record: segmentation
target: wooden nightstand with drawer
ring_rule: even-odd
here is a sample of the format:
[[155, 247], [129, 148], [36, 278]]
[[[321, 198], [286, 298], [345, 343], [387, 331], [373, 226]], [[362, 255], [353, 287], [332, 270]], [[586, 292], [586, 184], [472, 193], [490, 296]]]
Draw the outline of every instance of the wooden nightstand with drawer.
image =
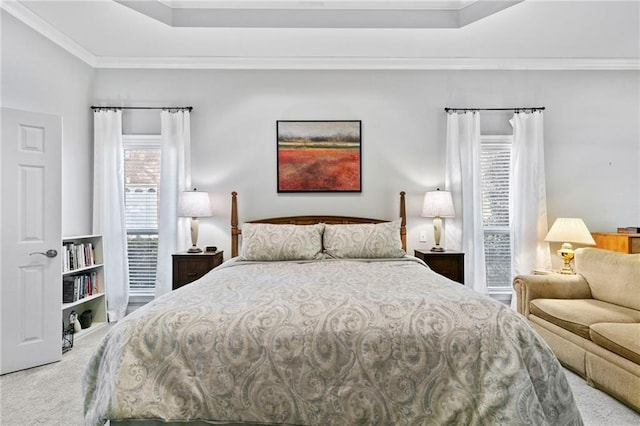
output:
[[422, 260], [435, 272], [460, 283], [460, 284], [464, 284], [464, 253], [455, 251], [433, 252], [429, 250], [416, 250], [414, 252], [416, 257]]
[[214, 252], [190, 253], [183, 252], [179, 253], [172, 254], [173, 262], [173, 290], [195, 281], [219, 265], [223, 263], [223, 251], [218, 251]]

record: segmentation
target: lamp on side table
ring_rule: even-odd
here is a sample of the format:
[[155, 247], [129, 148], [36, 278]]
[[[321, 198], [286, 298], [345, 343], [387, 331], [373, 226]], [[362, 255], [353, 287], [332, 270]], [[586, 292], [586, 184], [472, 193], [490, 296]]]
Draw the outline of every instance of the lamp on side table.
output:
[[192, 191], [186, 191], [182, 193], [179, 202], [179, 215], [182, 217], [191, 217], [191, 235], [192, 247], [188, 249], [188, 253], [199, 253], [203, 251], [197, 247], [197, 243], [199, 227], [199, 217], [208, 217], [212, 216], [209, 194], [206, 192], [197, 192], [196, 188]]
[[440, 242], [442, 229], [442, 217], [455, 217], [453, 202], [451, 194], [449, 191], [441, 191], [438, 187], [435, 191], [430, 191], [425, 194], [422, 213], [421, 217], [433, 217], [434, 236], [435, 246], [430, 250], [434, 252], [444, 252], [445, 250], [440, 246]]
[[579, 218], [557, 218], [543, 241], [550, 242], [558, 242], [563, 244], [557, 253], [563, 260], [564, 264], [560, 274], [576, 274], [570, 264], [574, 257], [574, 252], [572, 243], [584, 245], [595, 245], [595, 242], [583, 220]]

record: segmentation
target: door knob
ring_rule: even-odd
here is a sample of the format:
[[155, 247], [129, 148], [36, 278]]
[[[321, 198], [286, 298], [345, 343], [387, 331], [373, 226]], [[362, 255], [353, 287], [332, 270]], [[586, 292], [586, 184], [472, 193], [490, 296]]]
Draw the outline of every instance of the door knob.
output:
[[45, 252], [34, 252], [29, 254], [31, 255], [38, 254], [43, 255], [49, 258], [53, 258], [57, 256], [58, 252], [54, 249], [50, 249]]

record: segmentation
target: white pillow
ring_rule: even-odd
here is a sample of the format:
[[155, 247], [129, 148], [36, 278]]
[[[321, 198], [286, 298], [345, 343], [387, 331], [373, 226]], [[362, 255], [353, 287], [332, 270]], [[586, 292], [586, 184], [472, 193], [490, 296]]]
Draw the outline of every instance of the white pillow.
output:
[[367, 224], [325, 225], [323, 245], [326, 253], [335, 258], [399, 258], [405, 255], [400, 237], [400, 220], [389, 222], [384, 222], [376, 224]]
[[261, 224], [245, 223], [242, 227], [242, 247], [240, 256], [242, 260], [265, 261], [304, 260], [318, 259], [322, 257], [322, 236], [324, 225], [320, 224], [311, 225]]

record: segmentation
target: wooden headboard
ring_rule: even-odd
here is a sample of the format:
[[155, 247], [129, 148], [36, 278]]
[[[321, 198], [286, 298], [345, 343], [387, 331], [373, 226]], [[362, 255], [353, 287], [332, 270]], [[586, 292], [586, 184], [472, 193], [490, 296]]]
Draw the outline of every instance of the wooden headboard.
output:
[[[307, 215], [303, 216], [299, 216], [279, 217], [248, 221], [248, 223], [294, 224], [299, 225], [307, 225], [320, 223], [333, 224], [352, 224], [375, 223], [387, 222], [390, 220], [358, 217], [323, 215]], [[237, 199], [237, 192], [231, 192], [232, 197], [231, 212], [231, 257], [238, 257], [239, 237], [241, 234], [241, 230], [238, 226]], [[405, 193], [403, 190], [400, 194], [400, 216], [401, 220], [400, 233], [403, 251], [406, 250], [406, 218]]]

